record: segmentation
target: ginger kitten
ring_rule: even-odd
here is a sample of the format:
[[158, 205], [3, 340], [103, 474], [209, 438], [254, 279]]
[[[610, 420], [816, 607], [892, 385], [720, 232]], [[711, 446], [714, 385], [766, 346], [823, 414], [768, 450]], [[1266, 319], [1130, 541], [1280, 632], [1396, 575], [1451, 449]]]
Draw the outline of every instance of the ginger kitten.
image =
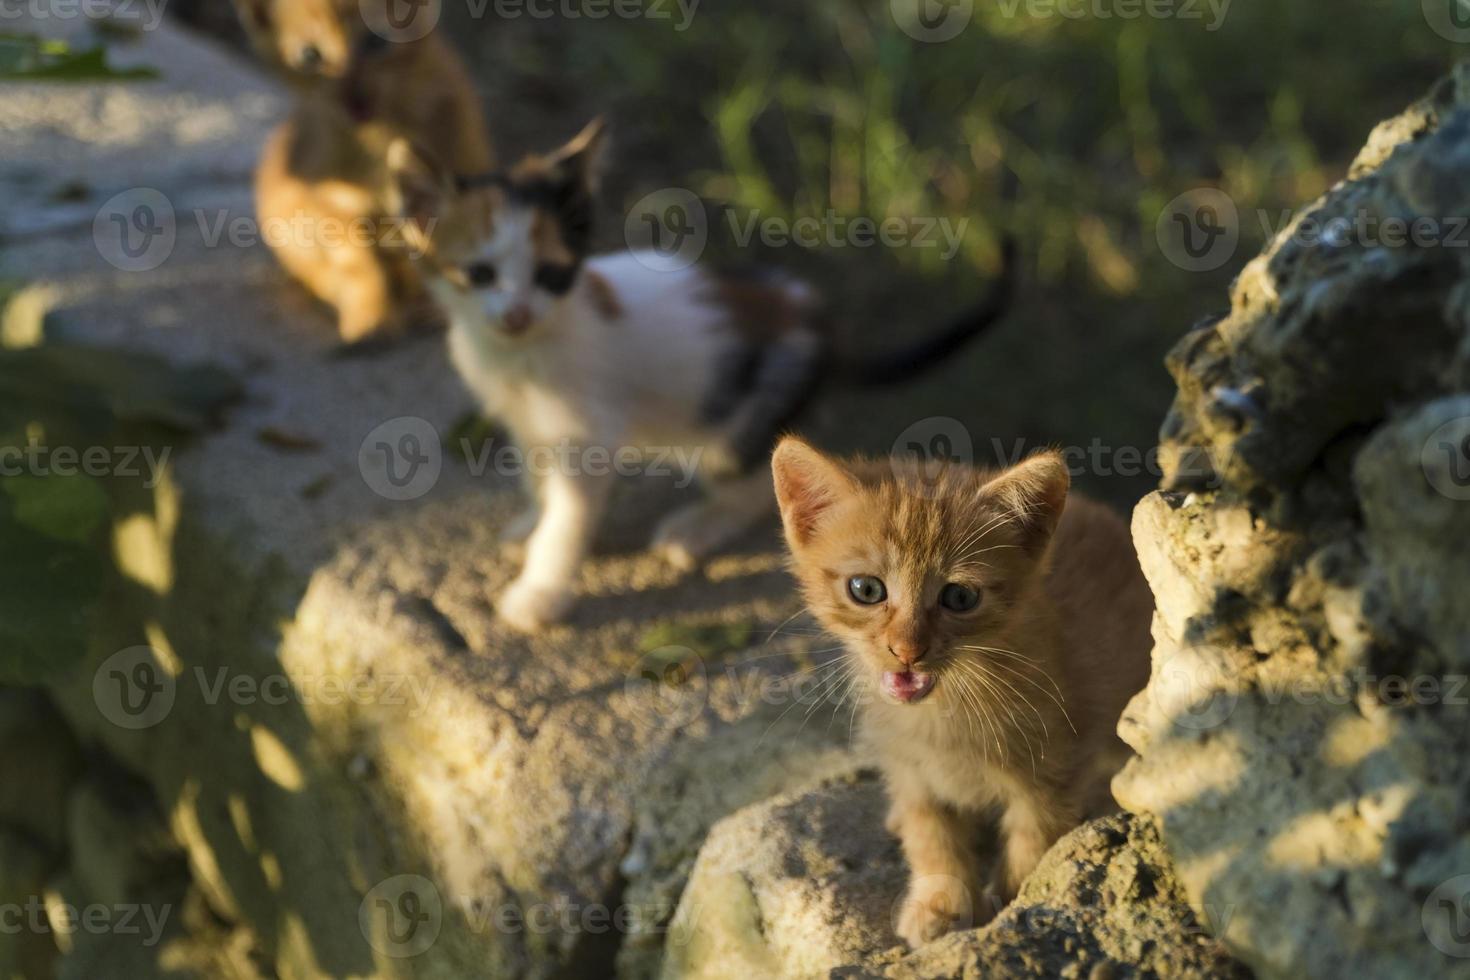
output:
[[[1125, 704], [1148, 681], [1153, 603], [1124, 521], [1104, 506], [1069, 493], [1070, 477], [1060, 454], [1047, 451], [1001, 473], [956, 465], [929, 473], [910, 461], [845, 464], [788, 437], [773, 455], [772, 470], [794, 569], [814, 616], [845, 643], [857, 686], [872, 696], [860, 698], [861, 738], [885, 774], [892, 804], [887, 827], [900, 838], [912, 877], [897, 923], [902, 939], [916, 947], [970, 920], [979, 925], [1010, 899], [1050, 845], [1085, 819], [1114, 808], [1109, 782], [1128, 755], [1115, 730]], [[977, 859], [976, 833], [993, 813], [1000, 816], [1001, 856], [988, 880]]]
[[[723, 277], [697, 265], [671, 272], [655, 253], [591, 254], [592, 220], [607, 139], [600, 120], [553, 154], [529, 157], [506, 173], [466, 180], [407, 142], [395, 144], [389, 156], [399, 208], [422, 233], [415, 247], [435, 297], [450, 316], [449, 345], [454, 366], [487, 413], [505, 422], [522, 451], [561, 446], [601, 458], [631, 450], [650, 460], [675, 453], [696, 463], [706, 499], [669, 515], [654, 532], [654, 548], [678, 568], [688, 569], [775, 511], [767, 460], [778, 434], [795, 421], [823, 381], [844, 376], [870, 383], [900, 379], [923, 369], [997, 320], [1005, 307], [1007, 279], [983, 307], [911, 347], [868, 358], [846, 356], [832, 347], [817, 296], [809, 286], [778, 274], [741, 278]], [[605, 468], [573, 467], [528, 481], [532, 507], [506, 533], [507, 540], [527, 539], [524, 569], [496, 604], [504, 622], [532, 632], [561, 618], [572, 605], [578, 573], [604, 511], [613, 481]]]
[[287, 236], [266, 236], [286, 271], [337, 312], [339, 334], [345, 343], [439, 319], [382, 199], [385, 153], [393, 138], [413, 139], [462, 172], [482, 172], [493, 166], [493, 156], [480, 105], [467, 71], [454, 51], [433, 32], [418, 40], [388, 40], [387, 0], [236, 0], [237, 10], [258, 52], [285, 73], [299, 97], [291, 117], [269, 137], [256, 173], [257, 214], [263, 228], [291, 228]]

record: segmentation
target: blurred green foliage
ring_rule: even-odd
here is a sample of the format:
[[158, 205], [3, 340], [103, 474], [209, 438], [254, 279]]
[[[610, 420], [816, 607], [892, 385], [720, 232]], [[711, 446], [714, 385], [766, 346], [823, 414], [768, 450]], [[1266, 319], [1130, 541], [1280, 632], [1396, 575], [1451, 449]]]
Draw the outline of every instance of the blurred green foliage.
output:
[[143, 66], [121, 69], [112, 66], [108, 60], [106, 47], [101, 44], [79, 50], [64, 41], [45, 39], [32, 35], [0, 33], [0, 81], [84, 82], [142, 80], [157, 78], [159, 74], [155, 68]]
[[[1188, 188], [1204, 184], [1224, 188], [1251, 217], [1244, 232], [1258, 246], [1266, 235], [1253, 213], [1297, 206], [1327, 189], [1375, 120], [1397, 111], [1449, 66], [1457, 48], [1430, 30], [1419, 3], [1349, 0], [1332, 4], [1230, 2], [1218, 22], [1207, 3], [1175, 5], [1198, 18], [1033, 16], [1049, 5], [979, 0], [967, 30], [942, 44], [917, 41], [899, 27], [890, 0], [700, 3], [684, 31], [679, 17], [496, 23], [479, 28], [494, 57], [525, 78], [565, 77], [580, 91], [557, 100], [615, 99], [641, 185], [672, 177], [733, 208], [789, 218], [834, 212], [846, 216], [935, 215], [970, 218], [963, 262], [942, 267], [936, 250], [894, 250], [893, 262], [931, 279], [995, 263], [995, 230], [1005, 227], [1027, 238], [1042, 282], [1055, 285], [1081, 276], [1106, 293], [1158, 295], [1179, 287], [1148, 273], [1163, 260], [1151, 236], [1164, 203]], [[1002, 162], [1020, 176], [1020, 199], [1002, 207], [997, 176]], [[503, 92], [491, 91], [492, 116], [506, 105]]]
[[137, 463], [96, 468], [82, 465], [90, 449], [114, 462], [147, 447], [157, 452], [206, 427], [221, 407], [239, 393], [230, 377], [213, 368], [176, 368], [157, 358], [138, 354], [59, 345], [0, 351], [0, 503], [0, 684], [31, 684], [57, 676], [84, 656], [93, 619], [112, 570], [110, 529], [121, 514], [119, 502], [133, 495], [122, 492], [118, 481], [142, 482], [144, 473]]
[[[1169, 347], [1202, 316], [1226, 308], [1228, 281], [1285, 220], [1341, 178], [1373, 126], [1424, 93], [1465, 52], [1430, 29], [1421, 4], [1404, 0], [1343, 0], [1330, 4], [1235, 0], [1214, 31], [1209, 3], [1190, 3], [1200, 19], [1032, 16], [1029, 0], [977, 0], [969, 27], [948, 42], [924, 43], [906, 34], [893, 15], [911, 0], [705, 0], [683, 31], [678, 6], [663, 2], [666, 18], [455, 19], [450, 6], [449, 32], [468, 48], [505, 155], [554, 146], [594, 112], [614, 118], [615, 167], [609, 179], [606, 248], [623, 245], [623, 219], [643, 195], [660, 188], [687, 187], [706, 200], [711, 238], [706, 260], [779, 265], [809, 278], [825, 290], [851, 343], [879, 348], [935, 323], [982, 294], [998, 262], [997, 233], [1011, 231], [1023, 243], [1025, 283], [1016, 311], [999, 330], [924, 381], [895, 391], [830, 393], [808, 433], [835, 449], [887, 452], [899, 431], [928, 415], [958, 418], [975, 435], [977, 460], [991, 463], [990, 442], [1151, 448], [1174, 388], [1161, 364]], [[930, 216], [964, 229], [963, 248], [951, 262], [936, 249], [739, 246], [728, 231], [752, 213], [789, 220], [829, 212], [845, 217]], [[1158, 218], [1174, 197], [1202, 186], [1223, 189], [1240, 210], [1240, 245], [1219, 270], [1189, 273], [1168, 261], [1156, 237]], [[1096, 467], [1079, 476], [1080, 486], [1126, 506], [1157, 483], [1153, 472]], [[1014, 202], [1002, 196], [1003, 168], [1018, 178]]]

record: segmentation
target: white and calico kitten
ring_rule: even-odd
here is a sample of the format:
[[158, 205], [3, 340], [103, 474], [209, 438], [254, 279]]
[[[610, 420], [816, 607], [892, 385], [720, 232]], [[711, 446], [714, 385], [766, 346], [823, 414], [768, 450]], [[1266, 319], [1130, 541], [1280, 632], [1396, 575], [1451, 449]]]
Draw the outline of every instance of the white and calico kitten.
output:
[[[388, 155], [394, 195], [412, 230], [433, 293], [450, 317], [449, 343], [454, 365], [487, 414], [504, 421], [523, 452], [539, 446], [611, 455], [630, 450], [694, 460], [707, 498], [667, 516], [654, 535], [653, 548], [676, 566], [687, 570], [775, 511], [769, 468], [769, 452], [837, 363], [854, 379], [875, 382], [913, 372], [962, 343], [998, 316], [1003, 300], [921, 345], [892, 357], [847, 364], [831, 356], [815, 291], [791, 278], [723, 278], [697, 266], [671, 271], [655, 253], [590, 254], [592, 216], [605, 147], [605, 128], [598, 119], [556, 153], [526, 159], [503, 175], [459, 179], [405, 141], [395, 144]], [[523, 570], [496, 603], [502, 620], [522, 631], [535, 631], [563, 617], [574, 601], [576, 580], [608, 501], [612, 480], [600, 467], [570, 467], [529, 480], [533, 506], [505, 535], [528, 545]]]

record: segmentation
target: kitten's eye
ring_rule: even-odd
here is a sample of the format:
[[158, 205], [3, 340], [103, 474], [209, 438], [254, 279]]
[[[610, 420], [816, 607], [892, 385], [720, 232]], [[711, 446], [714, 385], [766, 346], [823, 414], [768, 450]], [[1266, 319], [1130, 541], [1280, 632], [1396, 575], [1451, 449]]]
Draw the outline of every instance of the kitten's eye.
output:
[[867, 605], [876, 605], [886, 600], [887, 596], [886, 586], [881, 579], [870, 576], [855, 576], [848, 581], [848, 592], [853, 599], [860, 604]]
[[534, 275], [535, 285], [555, 295], [562, 295], [570, 290], [575, 281], [578, 270], [575, 265], [558, 265], [549, 263], [540, 265], [536, 268]]
[[943, 587], [939, 597], [939, 603], [946, 609], [960, 614], [974, 610], [980, 603], [980, 595], [976, 590], [956, 583], [950, 583]]
[[494, 265], [483, 262], [471, 264], [463, 269], [466, 279], [473, 288], [486, 288], [495, 284], [497, 280], [497, 271]]

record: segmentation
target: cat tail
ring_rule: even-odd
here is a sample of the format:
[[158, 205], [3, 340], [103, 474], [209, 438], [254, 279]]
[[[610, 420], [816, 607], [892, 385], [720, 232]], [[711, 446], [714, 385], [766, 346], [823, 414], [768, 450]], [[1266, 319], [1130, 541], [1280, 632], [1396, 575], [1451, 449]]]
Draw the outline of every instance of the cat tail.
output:
[[948, 359], [1002, 320], [1009, 311], [1016, 291], [1017, 241], [1008, 235], [1002, 242], [1002, 268], [988, 294], [980, 303], [956, 316], [944, 327], [908, 346], [861, 355], [838, 351], [832, 354], [831, 368], [834, 380], [843, 385], [854, 387], [879, 387], [911, 380]]

